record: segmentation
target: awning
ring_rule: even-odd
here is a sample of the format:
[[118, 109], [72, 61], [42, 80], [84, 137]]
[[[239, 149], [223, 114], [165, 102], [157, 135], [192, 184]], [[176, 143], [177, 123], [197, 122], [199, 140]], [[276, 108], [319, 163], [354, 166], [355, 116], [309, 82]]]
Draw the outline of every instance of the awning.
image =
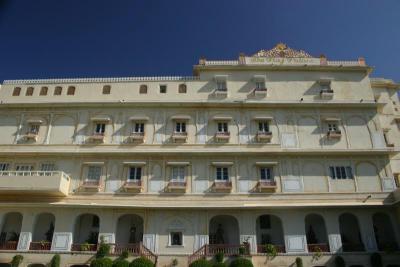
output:
[[131, 161], [129, 162], [123, 162], [124, 165], [126, 165], [139, 166], [146, 165], [146, 162], [144, 161]]
[[175, 115], [170, 118], [173, 120], [190, 120], [191, 118], [191, 116], [187, 115]]
[[340, 121], [342, 120], [338, 117], [324, 117], [323, 120], [326, 121]]
[[272, 116], [268, 116], [256, 115], [258, 116], [254, 116], [253, 119], [254, 120], [258, 120], [262, 121], [260, 120], [268, 121], [273, 120], [273, 117]]
[[255, 165], [260, 166], [269, 166], [278, 165], [278, 162], [274, 162], [271, 161], [267, 162], [256, 162]]
[[234, 164], [233, 162], [212, 162], [212, 165], [217, 166], [230, 166]]
[[226, 81], [228, 77], [228, 75], [215, 75], [214, 77], [215, 81]]
[[232, 117], [231, 116], [217, 115], [213, 117], [213, 120], [222, 121], [228, 121], [232, 120]]
[[104, 165], [104, 162], [83, 162], [84, 165]]
[[254, 75], [253, 78], [254, 81], [257, 81], [262, 82], [266, 80], [266, 76], [264, 75]]
[[94, 116], [96, 117], [92, 117], [91, 120], [91, 121], [106, 122], [110, 122], [111, 120], [111, 118], [107, 116]]
[[27, 123], [36, 124], [42, 124], [43, 122], [43, 120], [37, 119], [29, 119], [28, 118]]
[[190, 162], [184, 161], [171, 161], [167, 162], [167, 165], [174, 166], [179, 166], [190, 165]]
[[133, 116], [129, 117], [129, 120], [132, 121], [148, 121], [149, 119], [149, 117], [145, 116]]

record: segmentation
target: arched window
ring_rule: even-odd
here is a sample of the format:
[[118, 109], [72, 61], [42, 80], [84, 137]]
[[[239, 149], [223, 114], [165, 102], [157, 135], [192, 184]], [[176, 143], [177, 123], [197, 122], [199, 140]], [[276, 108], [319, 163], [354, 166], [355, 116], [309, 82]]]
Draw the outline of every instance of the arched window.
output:
[[185, 93], [187, 93], [187, 88], [186, 84], [180, 84], [178, 90], [178, 91], [180, 94]]
[[75, 87], [73, 86], [69, 86], [67, 91], [67, 95], [74, 95], [75, 93]]
[[11, 95], [15, 96], [19, 96], [21, 91], [21, 88], [19, 87], [15, 87], [13, 91], [13, 94]]
[[47, 95], [48, 91], [48, 87], [42, 87], [40, 91], [40, 95], [43, 96], [43, 95]]
[[140, 84], [139, 93], [142, 94], [147, 94], [147, 89], [148, 89], [147, 85], [143, 84], [141, 86]]
[[26, 96], [32, 96], [34, 91], [34, 87], [28, 87], [26, 91]]
[[54, 95], [61, 95], [62, 93], [62, 87], [58, 86], [56, 88], [55, 86]]
[[109, 85], [104, 85], [103, 88], [103, 94], [110, 94], [111, 90], [111, 86]]

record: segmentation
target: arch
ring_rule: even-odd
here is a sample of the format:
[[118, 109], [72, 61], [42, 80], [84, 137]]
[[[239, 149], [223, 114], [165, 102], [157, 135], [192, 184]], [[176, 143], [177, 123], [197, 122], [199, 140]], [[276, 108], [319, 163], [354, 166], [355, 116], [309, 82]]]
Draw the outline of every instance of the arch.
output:
[[362, 241], [361, 234], [357, 217], [354, 215], [349, 213], [345, 213], [339, 216], [339, 224], [340, 232], [342, 243], [342, 249], [344, 252], [363, 251], [365, 250], [364, 245]]
[[274, 245], [277, 249], [277, 251], [281, 252], [285, 252], [284, 237], [282, 222], [280, 218], [274, 215], [264, 214], [259, 216], [256, 220], [257, 247], [257, 253], [261, 253], [265, 252], [265, 245], [270, 244]]
[[325, 222], [322, 216], [318, 214], [308, 214], [305, 218], [305, 230], [307, 239], [308, 249], [309, 252], [317, 251], [318, 248], [325, 252], [329, 252], [329, 248], [328, 239]]
[[[85, 213], [87, 214], [82, 214], [77, 217], [75, 222], [73, 238], [73, 244], [72, 249], [73, 251], [88, 250], [95, 250], [97, 249], [100, 221], [99, 217], [94, 214]], [[82, 246], [82, 244], [90, 244], [87, 246]]]
[[42, 213], [38, 215], [37, 215], [33, 230], [32, 243], [31, 241], [30, 249], [33, 250], [50, 250], [54, 231], [55, 221], [55, 217], [53, 214], [49, 213]]
[[396, 237], [392, 223], [389, 215], [381, 212], [380, 212], [373, 214], [372, 218], [375, 237], [376, 241], [379, 251], [393, 251], [398, 249], [398, 245], [396, 241]]
[[23, 217], [21, 213], [15, 212], [10, 212], [5, 215], [1, 229], [0, 238], [0, 249], [11, 250], [16, 250], [22, 225], [22, 221]]
[[148, 86], [145, 84], [141, 84], [139, 88], [139, 94], [147, 94], [148, 90]]
[[374, 192], [381, 191], [381, 185], [378, 172], [378, 169], [375, 164], [372, 163], [367, 161], [363, 161], [356, 164], [356, 174], [358, 189], [358, 191], [363, 192]]
[[180, 94], [185, 93], [187, 93], [187, 88], [186, 84], [179, 84], [178, 91]]
[[348, 118], [347, 118], [346, 122], [347, 126], [347, 134], [349, 138], [350, 147], [353, 148], [372, 148], [372, 144], [371, 139], [370, 132], [366, 122], [365, 119], [359, 116], [352, 116]]
[[209, 244], [219, 244], [240, 245], [239, 226], [237, 219], [234, 216], [228, 215], [218, 215], [211, 218], [209, 222]]
[[72, 144], [73, 138], [75, 131], [75, 127], [76, 123], [74, 118], [69, 116], [63, 115], [61, 115], [56, 117], [52, 124], [52, 128], [50, 138], [50, 143], [53, 144]]
[[303, 116], [305, 117], [301, 117], [298, 121], [298, 136], [301, 149], [302, 148], [316, 148], [320, 147], [319, 138], [320, 138], [320, 134], [317, 121], [314, 117], [308, 116]]
[[134, 214], [126, 214], [119, 217], [117, 222], [116, 237], [116, 244], [120, 245], [121, 244], [135, 244], [143, 241], [144, 225], [144, 221], [142, 217], [138, 215]]

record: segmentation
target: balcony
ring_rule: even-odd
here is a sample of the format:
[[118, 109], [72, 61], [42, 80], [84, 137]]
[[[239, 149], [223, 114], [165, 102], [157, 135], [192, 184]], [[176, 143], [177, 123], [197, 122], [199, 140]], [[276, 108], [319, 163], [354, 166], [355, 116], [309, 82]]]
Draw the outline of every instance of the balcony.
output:
[[259, 180], [257, 187], [259, 192], [274, 192], [276, 190], [277, 186], [276, 181], [272, 180]]
[[318, 252], [328, 252], [330, 251], [329, 246], [329, 245], [325, 243], [322, 243], [318, 244], [307, 244], [308, 250], [309, 253]]
[[186, 191], [186, 181], [176, 180], [170, 180], [167, 186], [167, 190], [170, 192], [185, 193]]
[[39, 241], [41, 242], [31, 242], [29, 248], [29, 250], [42, 251], [47, 251], [51, 250], [51, 242]]
[[39, 195], [60, 196], [67, 196], [69, 191], [70, 177], [61, 171], [2, 171], [0, 174], [0, 190], [1, 194], [35, 194]]
[[324, 89], [320, 91], [320, 97], [323, 99], [332, 99], [334, 94], [334, 91], [331, 89]]
[[79, 244], [75, 243], [71, 245], [71, 251], [89, 252], [96, 252], [97, 250], [98, 245], [96, 244], [91, 244], [87, 243]]
[[214, 90], [214, 95], [218, 97], [226, 97], [228, 93], [227, 88], [218, 88]]
[[144, 142], [144, 136], [145, 136], [144, 132], [132, 132], [128, 138], [128, 142], [135, 143], [135, 142], [140, 143]]
[[96, 180], [85, 180], [87, 181], [83, 181], [80, 187], [81, 190], [88, 191], [97, 191], [97, 193], [100, 189], [100, 181]]
[[270, 142], [272, 138], [272, 132], [268, 131], [258, 131], [256, 137], [258, 142]]
[[4, 242], [0, 242], [0, 250], [16, 250], [18, 245], [18, 241], [2, 241]]
[[89, 142], [96, 143], [104, 143], [105, 136], [104, 133], [95, 133], [91, 136], [89, 136]]
[[[258, 253], [262, 254], [267, 253], [267, 244], [263, 245], [257, 245], [257, 253]], [[275, 248], [278, 254], [279, 253], [286, 253], [285, 247], [284, 245], [280, 245], [272, 244]]]
[[215, 135], [216, 142], [217, 141], [228, 141], [230, 137], [230, 132], [217, 132]]
[[23, 134], [23, 139], [26, 141], [31, 141], [36, 142], [38, 137], [38, 134], [36, 133], [31, 132], [27, 132], [24, 136]]
[[123, 185], [122, 187], [124, 191], [129, 192], [141, 192], [142, 188], [142, 185], [141, 180], [127, 180]]
[[182, 143], [186, 142], [187, 136], [187, 132], [176, 132], [176, 131], [172, 134], [172, 138], [174, 142], [180, 142]]
[[260, 97], [262, 97], [266, 96], [267, 92], [267, 88], [255, 88], [253, 91], [254, 95]]
[[213, 184], [212, 189], [214, 192], [223, 193], [230, 193], [232, 189], [232, 182], [230, 181], [225, 181], [215, 180]]
[[339, 130], [331, 130], [333, 131], [328, 131], [327, 134], [328, 139], [340, 139], [341, 137], [341, 131]]

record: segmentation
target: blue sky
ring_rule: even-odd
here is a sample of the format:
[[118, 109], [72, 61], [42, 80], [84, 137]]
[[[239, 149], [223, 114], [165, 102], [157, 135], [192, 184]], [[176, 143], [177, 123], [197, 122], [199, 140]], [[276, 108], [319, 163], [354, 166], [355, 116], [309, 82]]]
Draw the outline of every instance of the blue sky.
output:
[[7, 79], [81, 77], [148, 76], [171, 75], [191, 75], [193, 66], [203, 54], [207, 59], [236, 59], [240, 52], [251, 54], [263, 48], [267, 49], [282, 41], [293, 48], [302, 49], [317, 57], [323, 53], [330, 59], [355, 59], [364, 55], [368, 64], [375, 67], [373, 76], [386, 77], [400, 82], [400, 1], [337, 0], [333, 1], [311, 0], [307, 1], [227, 0], [113, 0], [0, 0], [0, 81]]

